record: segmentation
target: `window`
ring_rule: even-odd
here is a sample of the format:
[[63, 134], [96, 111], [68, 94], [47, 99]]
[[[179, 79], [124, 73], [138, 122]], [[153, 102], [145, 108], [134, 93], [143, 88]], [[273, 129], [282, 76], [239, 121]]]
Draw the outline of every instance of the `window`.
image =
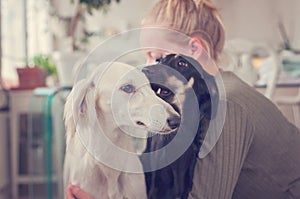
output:
[[50, 53], [52, 50], [52, 42], [51, 33], [49, 29], [49, 18], [48, 14], [49, 4], [48, 0], [2, 0], [1, 4], [1, 15], [2, 31], [1, 35], [2, 43], [2, 75], [4, 82], [8, 87], [15, 86], [18, 80], [16, 72], [16, 67], [24, 67], [27, 63], [31, 64], [33, 56], [40, 53]]

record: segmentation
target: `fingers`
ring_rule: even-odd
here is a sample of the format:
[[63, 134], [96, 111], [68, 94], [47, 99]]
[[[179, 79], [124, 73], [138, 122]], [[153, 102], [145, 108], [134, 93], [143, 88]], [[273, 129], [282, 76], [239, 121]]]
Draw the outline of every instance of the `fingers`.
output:
[[70, 184], [67, 189], [66, 192], [67, 199], [95, 199], [77, 186], [73, 185]]
[[72, 187], [75, 186], [70, 184], [67, 189], [66, 192], [66, 198], [69, 199], [76, 199], [72, 192]]

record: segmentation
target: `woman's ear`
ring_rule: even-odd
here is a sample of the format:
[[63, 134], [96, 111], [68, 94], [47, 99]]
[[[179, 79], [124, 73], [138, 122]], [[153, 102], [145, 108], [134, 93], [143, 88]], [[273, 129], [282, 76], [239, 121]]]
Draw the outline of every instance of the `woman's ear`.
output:
[[200, 39], [196, 38], [197, 37], [192, 37], [189, 42], [189, 48], [191, 51], [191, 55], [194, 57], [199, 57], [199, 54], [200, 56], [202, 52], [204, 47]]
[[[198, 61], [198, 62], [202, 64], [203, 69], [209, 74], [213, 76], [215, 76], [218, 72], [219, 70], [217, 66], [212, 62], [213, 60], [214, 59], [210, 57], [210, 52], [208, 46], [205, 41], [203, 41], [196, 37], [192, 37], [189, 41], [189, 48], [191, 52], [191, 57]], [[211, 60], [209, 65], [207, 59], [210, 58]], [[204, 64], [201, 62], [205, 61]]]

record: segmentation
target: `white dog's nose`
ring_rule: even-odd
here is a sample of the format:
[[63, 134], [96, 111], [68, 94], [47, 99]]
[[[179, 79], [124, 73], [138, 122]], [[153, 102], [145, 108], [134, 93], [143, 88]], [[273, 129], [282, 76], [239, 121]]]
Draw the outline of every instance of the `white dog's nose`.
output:
[[160, 133], [167, 133], [172, 131], [176, 129], [180, 126], [181, 119], [179, 114], [171, 109], [172, 108], [168, 104], [161, 100], [163, 104], [157, 104], [153, 105], [150, 109], [148, 109], [149, 118], [150, 120], [139, 121], [135, 124], [142, 126], [148, 127], [150, 131]]

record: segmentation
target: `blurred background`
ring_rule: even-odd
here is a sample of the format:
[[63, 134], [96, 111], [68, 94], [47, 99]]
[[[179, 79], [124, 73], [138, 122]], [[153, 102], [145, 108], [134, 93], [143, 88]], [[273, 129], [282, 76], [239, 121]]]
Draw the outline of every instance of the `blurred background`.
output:
[[[0, 44], [0, 199], [63, 198], [64, 192], [62, 185], [62, 170], [64, 151], [63, 105], [73, 83], [72, 71], [96, 45], [115, 34], [138, 27], [143, 16], [150, 10], [157, 0], [121, 0], [117, 1], [89, 0], [0, 0], [0, 31], [1, 35]], [[242, 79], [274, 102], [280, 109], [289, 121], [300, 127], [300, 0], [213, 0], [221, 12], [226, 30], [226, 40], [224, 52], [218, 64], [224, 70], [229, 70], [235, 73]], [[135, 64], [142, 63], [143, 59], [129, 62]]]

